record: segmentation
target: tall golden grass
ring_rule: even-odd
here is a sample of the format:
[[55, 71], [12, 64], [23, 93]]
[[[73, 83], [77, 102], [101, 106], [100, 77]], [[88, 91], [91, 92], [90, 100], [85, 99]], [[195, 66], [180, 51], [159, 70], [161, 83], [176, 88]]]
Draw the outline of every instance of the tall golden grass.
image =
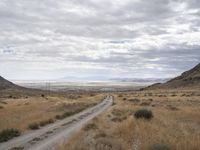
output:
[[[116, 105], [114, 105], [106, 112], [89, 123], [96, 124], [97, 128], [85, 131], [84, 128], [78, 133], [59, 147], [58, 150], [103, 150], [148, 150], [152, 150], [159, 146], [161, 148], [167, 148], [171, 150], [200, 150], [200, 91], [152, 91], [134, 92], [130, 92], [115, 94], [115, 101]], [[133, 114], [139, 109], [146, 108], [152, 111], [154, 116], [151, 120], [140, 119], [136, 119]], [[130, 100], [136, 98], [140, 100], [135, 102]], [[144, 102], [149, 102], [148, 105], [140, 105]], [[113, 118], [119, 118], [114, 120]], [[124, 119], [118, 119], [120, 118], [126, 118]]]
[[26, 131], [31, 123], [33, 123], [37, 122], [37, 123], [51, 119], [54, 119], [56, 115], [62, 115], [64, 112], [69, 111], [75, 111], [81, 109], [81, 108], [86, 106], [88, 107], [100, 102], [103, 99], [104, 95], [100, 94], [93, 96], [88, 95], [90, 94], [82, 94], [81, 96], [77, 96], [77, 94], [73, 94], [76, 96], [71, 95], [71, 96], [65, 95], [67, 96], [54, 96], [46, 98], [42, 97], [33, 97], [14, 99], [5, 99], [0, 103], [3, 107], [0, 111], [0, 131], [4, 129], [11, 128], [16, 128], [20, 130], [21, 131]]

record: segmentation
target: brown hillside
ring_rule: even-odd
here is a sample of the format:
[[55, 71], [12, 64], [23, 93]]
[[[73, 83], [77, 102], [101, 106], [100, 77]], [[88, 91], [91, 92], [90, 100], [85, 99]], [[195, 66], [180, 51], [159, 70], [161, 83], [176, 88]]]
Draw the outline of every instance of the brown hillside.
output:
[[176, 88], [200, 88], [200, 62], [199, 64], [195, 66], [195, 67], [190, 70], [183, 73], [179, 76], [167, 82], [162, 84], [157, 84], [159, 83], [150, 86], [144, 89], [158, 89], [162, 88], [160, 89]]
[[[1, 98], [12, 97], [17, 98], [29, 96], [35, 96], [39, 95], [40, 96], [41, 94], [45, 94], [48, 92], [41, 90], [35, 89], [31, 89], [19, 86], [11, 82], [0, 76], [0, 101], [1, 99]], [[53, 93], [52, 91], [51, 93]]]
[[2, 90], [10, 88], [17, 87], [16, 85], [9, 81], [0, 76], [0, 90]]

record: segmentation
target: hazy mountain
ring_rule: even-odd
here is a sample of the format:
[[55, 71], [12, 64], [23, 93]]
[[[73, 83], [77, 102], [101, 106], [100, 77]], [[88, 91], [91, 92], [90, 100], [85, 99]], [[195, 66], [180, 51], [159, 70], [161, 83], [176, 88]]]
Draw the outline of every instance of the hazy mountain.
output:
[[125, 82], [129, 82], [144, 83], [155, 83], [159, 82], [162, 83], [167, 81], [171, 79], [169, 78], [114, 78], [109, 80], [116, 81]]

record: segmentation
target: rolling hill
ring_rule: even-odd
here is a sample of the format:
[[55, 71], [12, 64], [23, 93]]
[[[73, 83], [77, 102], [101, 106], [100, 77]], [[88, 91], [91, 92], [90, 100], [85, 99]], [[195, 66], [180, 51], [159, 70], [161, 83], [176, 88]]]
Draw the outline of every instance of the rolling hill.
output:
[[183, 88], [200, 88], [200, 62], [199, 64], [195, 66], [195, 67], [190, 70], [187, 71], [183, 73], [179, 76], [172, 79], [165, 83], [157, 83], [147, 87], [148, 88], [144, 88], [145, 90], [162, 89], [166, 89]]
[[0, 90], [3, 90], [11, 88], [17, 88], [18, 86], [7, 80], [0, 76]]
[[26, 88], [15, 84], [7, 80], [1, 76], [0, 77], [0, 98], [13, 97], [17, 98], [21, 97], [32, 96], [36, 96], [46, 93], [44, 90], [34, 89]]

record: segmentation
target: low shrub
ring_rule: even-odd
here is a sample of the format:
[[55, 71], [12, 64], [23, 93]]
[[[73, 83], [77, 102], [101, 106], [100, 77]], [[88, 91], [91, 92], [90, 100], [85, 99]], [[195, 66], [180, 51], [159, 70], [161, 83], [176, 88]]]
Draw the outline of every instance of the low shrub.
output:
[[121, 94], [119, 94], [118, 97], [123, 97], [123, 95]]
[[115, 106], [117, 104], [114, 102], [113, 101], [112, 106]]
[[56, 114], [55, 119], [63, 119], [62, 116], [63, 115], [57, 115]]
[[127, 119], [127, 117], [125, 116], [121, 117], [115, 117], [111, 119], [111, 121], [116, 122], [121, 122]]
[[24, 147], [14, 147], [9, 150], [24, 150]]
[[173, 110], [174, 111], [179, 109], [175, 106], [169, 105], [168, 105], [165, 107], [170, 110]]
[[166, 145], [160, 144], [156, 144], [154, 145], [149, 149], [152, 150], [170, 150], [170, 148]]
[[90, 94], [91, 97], [94, 97], [96, 95], [94, 94]]
[[142, 118], [147, 119], [151, 119], [153, 116], [153, 114], [151, 110], [143, 109], [139, 109], [141, 110], [137, 110], [134, 115], [136, 119]]
[[173, 97], [178, 96], [175, 94], [170, 95]]
[[86, 108], [84, 107], [79, 109], [78, 109], [74, 111], [64, 112], [64, 113], [60, 115], [56, 115], [55, 118], [58, 119], [63, 119], [67, 117], [71, 116], [84, 110]]
[[0, 101], [0, 103], [4, 104], [8, 104], [8, 103], [4, 101]]
[[32, 130], [36, 130], [39, 129], [39, 124], [37, 123], [32, 123], [27, 127]]
[[96, 124], [92, 123], [88, 124], [84, 127], [85, 132], [86, 131], [94, 129], [98, 129], [97, 128]]
[[53, 119], [50, 119], [46, 120], [40, 121], [39, 125], [42, 126], [44, 126], [48, 124], [54, 123], [54, 120]]
[[4, 142], [9, 140], [20, 135], [20, 131], [16, 129], [4, 129], [6, 130], [2, 130], [0, 133], [0, 142]]
[[124, 101], [128, 99], [127, 98], [123, 98]]
[[143, 102], [139, 105], [142, 106], [148, 106], [152, 103], [150, 102]]
[[129, 99], [130, 102], [139, 103], [140, 101], [140, 99], [135, 98], [133, 99]]
[[11, 95], [9, 95], [8, 98], [13, 98], [13, 96]]

